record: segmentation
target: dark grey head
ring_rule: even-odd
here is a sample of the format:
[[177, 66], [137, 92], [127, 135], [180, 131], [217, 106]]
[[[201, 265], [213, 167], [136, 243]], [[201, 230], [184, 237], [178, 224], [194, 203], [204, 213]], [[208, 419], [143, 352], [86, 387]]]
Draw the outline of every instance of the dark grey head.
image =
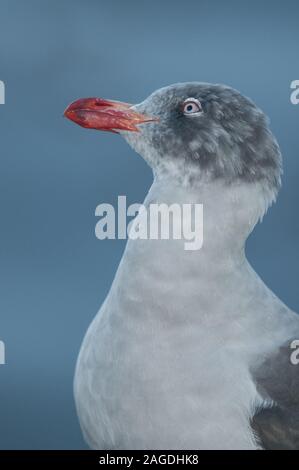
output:
[[276, 193], [279, 188], [281, 172], [281, 154], [277, 142], [269, 128], [267, 117], [252, 101], [230, 87], [197, 82], [172, 85], [158, 90], [133, 108], [140, 113], [156, 117], [160, 120], [139, 125], [140, 133], [124, 132], [123, 135], [130, 144], [152, 167], [156, 174], [170, 171], [192, 179], [201, 178], [221, 178], [230, 183], [236, 180], [248, 182], [260, 182]]

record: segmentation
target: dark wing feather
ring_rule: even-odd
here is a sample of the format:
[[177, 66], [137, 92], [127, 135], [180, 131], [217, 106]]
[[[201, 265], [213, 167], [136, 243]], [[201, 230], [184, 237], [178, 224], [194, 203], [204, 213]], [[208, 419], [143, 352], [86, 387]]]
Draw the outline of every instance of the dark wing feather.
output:
[[252, 371], [252, 375], [255, 381], [258, 390], [264, 399], [273, 400], [272, 407], [259, 409], [252, 418], [251, 425], [261, 445], [265, 449], [299, 449], [299, 365], [292, 364], [291, 359], [291, 354], [295, 351], [291, 348], [292, 338], [287, 343], [280, 347], [278, 351], [263, 361], [264, 362]]

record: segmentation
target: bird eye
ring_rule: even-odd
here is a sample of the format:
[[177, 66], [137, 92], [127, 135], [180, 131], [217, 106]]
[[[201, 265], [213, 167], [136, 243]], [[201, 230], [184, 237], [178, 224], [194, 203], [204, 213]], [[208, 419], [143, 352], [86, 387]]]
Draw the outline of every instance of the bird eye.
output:
[[202, 107], [200, 102], [196, 99], [190, 98], [191, 99], [187, 99], [183, 104], [183, 111], [185, 115], [189, 115], [200, 114], [202, 113]]

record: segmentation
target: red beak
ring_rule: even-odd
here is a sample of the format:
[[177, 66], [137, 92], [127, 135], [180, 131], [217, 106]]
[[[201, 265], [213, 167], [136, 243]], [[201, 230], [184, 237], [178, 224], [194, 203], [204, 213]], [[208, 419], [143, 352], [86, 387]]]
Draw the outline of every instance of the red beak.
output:
[[159, 120], [157, 118], [141, 114], [133, 110], [131, 104], [114, 101], [110, 101], [100, 98], [88, 98], [84, 99], [79, 99], [68, 106], [64, 113], [64, 116], [81, 126], [86, 128], [113, 132], [117, 132], [121, 130], [132, 131], [139, 131], [137, 125], [142, 123]]

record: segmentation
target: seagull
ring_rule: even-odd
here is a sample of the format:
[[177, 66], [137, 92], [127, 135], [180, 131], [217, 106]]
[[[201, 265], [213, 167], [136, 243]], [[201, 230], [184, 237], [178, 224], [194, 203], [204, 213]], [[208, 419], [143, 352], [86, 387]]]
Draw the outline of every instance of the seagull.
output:
[[155, 204], [203, 204], [203, 243], [200, 250], [186, 251], [182, 240], [129, 239], [108, 295], [85, 335], [76, 366], [74, 385], [75, 402], [84, 437], [91, 448], [103, 450], [192, 449], [299, 449], [299, 367], [292, 360], [294, 341], [299, 339], [299, 317], [275, 296], [250, 265], [245, 254], [246, 239], [274, 201], [281, 185], [282, 161], [279, 146], [269, 127], [268, 118], [251, 100], [228, 86], [198, 82], [173, 84], [158, 90], [138, 105], [96, 98], [75, 100], [65, 111], [65, 117], [85, 128], [108, 131], [120, 134], [137, 153], [141, 155], [153, 170], [153, 183], [144, 202], [145, 207]]

